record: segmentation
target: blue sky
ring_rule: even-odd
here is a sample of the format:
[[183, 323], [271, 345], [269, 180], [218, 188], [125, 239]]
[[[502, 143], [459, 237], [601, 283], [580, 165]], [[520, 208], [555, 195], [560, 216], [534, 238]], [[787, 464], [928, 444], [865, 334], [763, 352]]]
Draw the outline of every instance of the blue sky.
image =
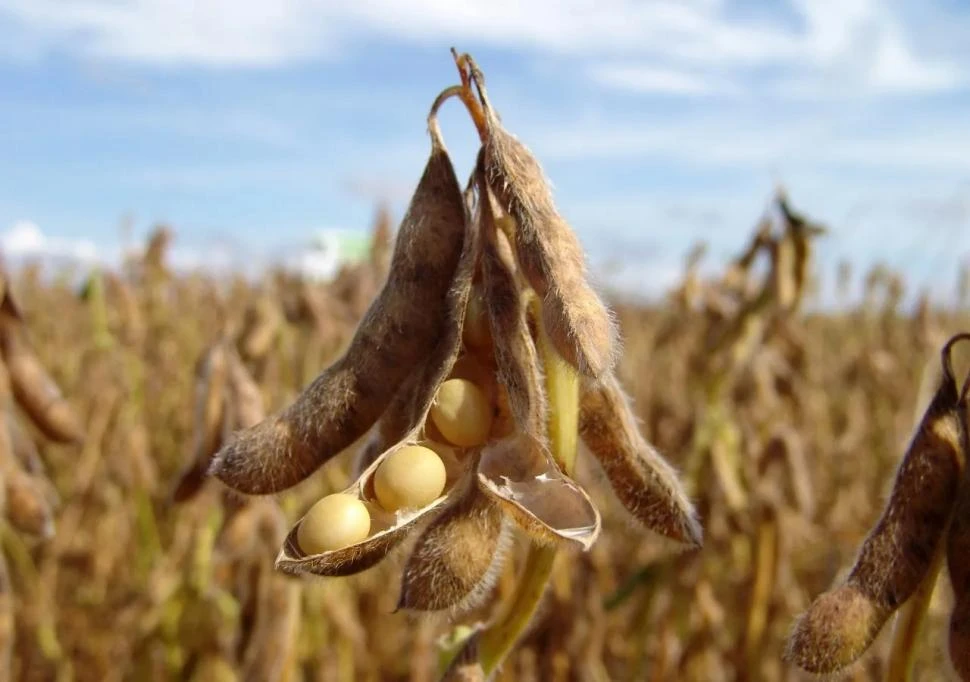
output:
[[[758, 1], [493, 0], [489, 2], [362, 0], [356, 2], [215, 0], [0, 0], [0, 248], [28, 244], [37, 249], [109, 257], [119, 249], [119, 224], [129, 215], [139, 236], [161, 219], [175, 226], [181, 263], [262, 262], [295, 251], [318, 229], [367, 229], [379, 200], [388, 199], [399, 216], [427, 158], [426, 111], [437, 92], [457, 79], [448, 48], [472, 52], [486, 74], [492, 98], [506, 125], [536, 152], [554, 185], [558, 203], [589, 251], [596, 269], [627, 285], [656, 292], [675, 278], [686, 250], [699, 238], [710, 242], [712, 265], [741, 246], [779, 181], [787, 187], [795, 206], [828, 223], [834, 232], [820, 244], [821, 266], [828, 269], [849, 253], [860, 268], [879, 259], [905, 270], [915, 282], [949, 294], [957, 265], [970, 253], [970, 7], [962, 1], [799, 0], [774, 4]], [[450, 102], [442, 123], [460, 177], [468, 174], [477, 139], [458, 103]]]

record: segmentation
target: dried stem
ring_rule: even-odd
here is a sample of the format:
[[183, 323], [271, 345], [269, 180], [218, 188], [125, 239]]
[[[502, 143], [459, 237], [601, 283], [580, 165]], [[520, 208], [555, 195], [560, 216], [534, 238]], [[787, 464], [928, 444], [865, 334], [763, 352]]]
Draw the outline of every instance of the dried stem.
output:
[[[541, 546], [534, 543], [530, 545], [521, 579], [505, 613], [482, 633], [480, 644], [480, 661], [486, 676], [490, 675], [502, 662], [531, 622], [545, 591], [554, 563], [557, 551], [554, 546]], [[555, 350], [541, 322], [541, 315], [537, 315], [539, 330], [539, 349], [545, 369], [545, 380], [549, 403], [549, 442], [553, 457], [566, 475], [571, 475], [575, 461], [578, 443], [579, 380], [576, 373]], [[538, 300], [533, 298], [531, 305], [537, 306]]]
[[887, 682], [910, 682], [918, 646], [919, 639], [946, 554], [946, 539], [949, 520], [942, 535], [937, 544], [928, 573], [916, 591], [897, 614], [894, 625], [892, 646], [890, 651], [887, 676]]
[[744, 655], [747, 669], [746, 674], [754, 679], [762, 648], [778, 567], [779, 545], [779, 528], [777, 519], [773, 510], [765, 510], [759, 525], [755, 547], [755, 573], [744, 638]]
[[481, 142], [486, 142], [488, 128], [485, 113], [479, 101], [475, 96], [471, 86], [471, 81], [469, 73], [471, 66], [469, 55], [465, 54], [459, 55], [455, 48], [450, 48], [462, 81], [458, 95], [467, 109], [478, 131]]
[[456, 96], [461, 98], [464, 103], [463, 92], [466, 86], [460, 85], [453, 85], [443, 90], [436, 98], [431, 106], [427, 121], [429, 130], [432, 134], [433, 139], [441, 139], [440, 129], [437, 118], [440, 107], [449, 99]]

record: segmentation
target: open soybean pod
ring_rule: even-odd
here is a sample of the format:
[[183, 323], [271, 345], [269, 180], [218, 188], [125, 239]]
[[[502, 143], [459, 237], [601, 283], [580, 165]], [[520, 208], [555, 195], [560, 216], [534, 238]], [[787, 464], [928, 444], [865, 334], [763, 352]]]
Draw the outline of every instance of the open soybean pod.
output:
[[[384, 451], [351, 486], [336, 495], [323, 498], [317, 506], [332, 500], [341, 504], [315, 514], [316, 505], [296, 523], [287, 536], [276, 562], [277, 568], [288, 573], [310, 573], [323, 576], [346, 576], [365, 570], [377, 564], [408, 535], [415, 525], [440, 508], [448, 500], [461, 476], [461, 463], [457, 458], [450, 462], [438, 460], [443, 468], [441, 473], [420, 471], [422, 485], [430, 485], [429, 479], [439, 478], [441, 491], [430, 500], [418, 506], [405, 505], [398, 509], [389, 510], [386, 500], [382, 500], [377, 479], [382, 464], [403, 452], [432, 452], [416, 438], [410, 438]], [[308, 545], [319, 537], [336, 538], [339, 531], [351, 542], [335, 548], [316, 551]], [[351, 524], [352, 528], [345, 532], [338, 526]], [[312, 524], [316, 527], [304, 528], [304, 524]]]
[[487, 123], [487, 136], [484, 143], [486, 176], [488, 184], [506, 212], [514, 219], [515, 231], [510, 237], [521, 270], [542, 302], [542, 314], [547, 332], [556, 349], [570, 364], [589, 377], [599, 378], [611, 371], [617, 359], [619, 346], [617, 324], [611, 312], [588, 282], [585, 258], [581, 244], [571, 228], [556, 208], [549, 185], [537, 160], [530, 150], [503, 127], [487, 96], [481, 72], [472, 64], [472, 78], [478, 87]]
[[481, 490], [490, 497], [535, 541], [542, 544], [576, 544], [585, 551], [592, 547], [601, 530], [601, 517], [585, 490], [569, 477], [562, 473], [547, 449], [527, 434], [515, 434], [508, 438], [488, 444], [483, 450], [478, 469], [478, 480]]
[[[442, 506], [453, 492], [470, 460], [468, 455], [451, 457], [452, 449], [439, 447], [432, 452], [422, 434], [438, 387], [451, 371], [460, 350], [463, 320], [480, 249], [479, 231], [476, 223], [469, 222], [460, 261], [443, 307], [444, 332], [420, 366], [414, 369], [394, 400], [395, 418], [409, 427], [401, 440], [383, 451], [341, 495], [333, 509], [349, 527], [348, 536], [355, 540], [341, 547], [310, 553], [301, 548], [301, 536], [307, 539], [314, 529], [301, 530], [304, 523], [318, 523], [316, 518], [307, 519], [314, 511], [300, 519], [287, 536], [276, 562], [278, 569], [292, 573], [309, 573], [328, 576], [350, 575], [371, 567], [380, 561], [405, 538], [414, 525]], [[414, 507], [404, 503], [392, 511], [385, 508], [386, 501], [409, 502], [402, 499], [394, 500], [395, 492], [392, 482], [379, 491], [381, 466], [405, 455], [427, 456], [429, 452], [444, 468], [442, 490], [434, 498]], [[322, 518], [324, 528], [335, 525]], [[362, 529], [365, 537], [356, 539]], [[331, 534], [327, 539], [333, 540], [337, 537]]]
[[252, 427], [238, 432], [213, 461], [212, 472], [230, 487], [247, 494], [272, 494], [296, 485], [359, 438], [378, 420], [402, 385], [442, 335], [446, 324], [447, 300], [466, 239], [466, 209], [462, 192], [436, 122], [437, 101], [429, 117], [432, 151], [398, 232], [389, 273], [382, 289], [365, 314], [344, 355], [315, 379], [290, 406]]
[[78, 443], [83, 439], [84, 433], [76, 414], [53, 379], [43, 367], [30, 345], [22, 316], [11, 295], [9, 289], [5, 289], [0, 311], [0, 353], [6, 365], [13, 397], [44, 435], [52, 441], [60, 443]]
[[664, 536], [692, 547], [700, 547], [703, 541], [703, 532], [694, 510], [675, 472], [659, 453], [641, 434], [629, 400], [615, 378], [611, 376], [599, 383], [585, 382], [581, 388], [579, 426], [580, 438], [602, 467], [617, 497], [626, 509], [644, 526]]
[[786, 650], [786, 658], [810, 672], [830, 674], [852, 663], [870, 646], [890, 615], [912, 596], [927, 574], [935, 552], [954, 507], [966, 463], [966, 384], [960, 392], [953, 374], [951, 352], [954, 343], [970, 339], [970, 334], [960, 334], [950, 338], [941, 351], [942, 370], [938, 387], [917, 428], [896, 474], [891, 493], [882, 515], [863, 543], [853, 567], [843, 584], [818, 598], [796, 622]]

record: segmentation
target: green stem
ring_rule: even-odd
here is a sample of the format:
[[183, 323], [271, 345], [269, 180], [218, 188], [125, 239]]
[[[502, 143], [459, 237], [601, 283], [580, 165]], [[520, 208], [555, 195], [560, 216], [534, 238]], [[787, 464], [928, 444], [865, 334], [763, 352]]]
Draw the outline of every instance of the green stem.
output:
[[[479, 659], [485, 675], [489, 676], [501, 664], [528, 626], [536, 612], [552, 572], [557, 552], [557, 547], [531, 543], [520, 582], [503, 616], [482, 632], [479, 648]], [[571, 475], [574, 468], [578, 442], [579, 378], [573, 368], [565, 362], [552, 345], [541, 322], [541, 315], [536, 315], [539, 325], [539, 349], [545, 369], [545, 382], [549, 405], [548, 437], [553, 457], [566, 475]]]

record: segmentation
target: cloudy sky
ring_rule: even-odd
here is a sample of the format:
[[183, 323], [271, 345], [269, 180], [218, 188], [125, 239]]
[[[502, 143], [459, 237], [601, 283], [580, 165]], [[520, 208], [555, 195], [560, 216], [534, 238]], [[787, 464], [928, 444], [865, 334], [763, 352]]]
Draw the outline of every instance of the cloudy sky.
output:
[[[277, 0], [0, 0], [0, 249], [27, 243], [66, 252], [117, 254], [120, 224], [127, 215], [140, 235], [159, 219], [175, 225], [183, 258], [197, 263], [219, 255], [255, 262], [293, 250], [318, 229], [366, 229], [378, 200], [388, 198], [399, 216], [420, 173], [429, 147], [424, 118], [434, 95], [457, 78], [448, 48], [472, 52], [486, 74], [492, 98], [507, 126], [536, 151], [555, 187], [557, 200], [597, 265], [635, 286], [658, 288], [670, 280], [693, 241], [708, 240], [714, 259], [733, 252], [750, 231], [778, 182], [786, 185], [795, 206], [826, 222], [834, 232], [819, 247], [824, 268], [851, 254], [860, 267], [879, 260], [903, 269], [917, 282], [950, 292], [956, 266], [970, 250], [970, 9], [963, 0], [795, 0], [770, 4], [761, 0], [553, 0], [466, 2], [435, 0]], [[461, 177], [469, 171], [476, 138], [464, 112], [452, 101], [443, 114], [444, 133]]]

